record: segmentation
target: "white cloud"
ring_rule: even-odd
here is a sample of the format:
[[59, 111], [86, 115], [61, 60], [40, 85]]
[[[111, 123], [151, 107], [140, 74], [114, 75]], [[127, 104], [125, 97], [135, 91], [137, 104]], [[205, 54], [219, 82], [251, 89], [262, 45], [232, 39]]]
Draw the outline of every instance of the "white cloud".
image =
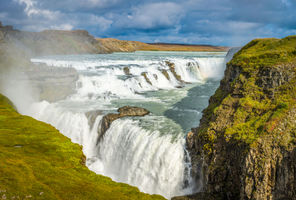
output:
[[91, 25], [98, 26], [102, 32], [103, 31], [104, 31], [108, 29], [113, 22], [114, 21], [105, 18], [101, 16], [91, 15], [90, 15], [88, 19], [88, 24]]
[[183, 14], [182, 7], [175, 3], [167, 2], [162, 2], [158, 3], [154, 3], [142, 5], [137, 7], [133, 7], [131, 10], [131, 14], [127, 14], [118, 18], [120, 18], [117, 22], [117, 26], [122, 27], [134, 28], [145, 29], [151, 29], [159, 27], [168, 27], [173, 26], [178, 23]]
[[24, 10], [26, 14], [28, 17], [39, 16], [39, 17], [41, 16], [47, 19], [51, 19], [52, 20], [56, 18], [60, 13], [57, 11], [49, 11], [51, 10], [37, 8], [37, 2], [33, 0], [12, 0], [14, 1], [21, 5], [25, 5], [25, 9]]

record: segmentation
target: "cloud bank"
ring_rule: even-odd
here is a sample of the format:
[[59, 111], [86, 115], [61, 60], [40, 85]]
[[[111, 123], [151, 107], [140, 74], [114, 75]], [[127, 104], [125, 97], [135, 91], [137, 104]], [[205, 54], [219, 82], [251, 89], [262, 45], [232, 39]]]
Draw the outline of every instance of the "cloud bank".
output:
[[5, 24], [13, 25], [18, 29], [30, 31], [39, 31], [47, 29], [60, 29], [64, 30], [81, 29], [85, 29], [97, 37], [112, 37], [129, 40], [137, 40], [145, 42], [164, 42], [219, 45], [224, 45], [233, 46], [242, 45], [254, 38], [263, 37], [284, 37], [288, 35], [296, 34], [296, 0], [179, 0], [173, 0], [169, 1], [161, 0], [83, 0], [85, 1], [77, 0], [5, 0], [0, 2], [0, 20]]

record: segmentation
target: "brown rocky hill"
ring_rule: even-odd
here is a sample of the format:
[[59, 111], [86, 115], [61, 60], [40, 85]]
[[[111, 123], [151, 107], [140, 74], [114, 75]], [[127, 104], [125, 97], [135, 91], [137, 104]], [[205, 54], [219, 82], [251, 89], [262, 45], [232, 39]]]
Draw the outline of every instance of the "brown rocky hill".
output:
[[192, 45], [180, 44], [158, 43], [153, 43], [149, 44], [141, 42], [135, 41], [131, 41], [121, 40], [110, 38], [105, 38], [101, 39], [99, 38], [97, 39], [105, 51], [110, 52], [123, 52], [144, 51], [215, 51], [226, 51], [230, 48], [226, 47], [217, 46], [205, 45]]

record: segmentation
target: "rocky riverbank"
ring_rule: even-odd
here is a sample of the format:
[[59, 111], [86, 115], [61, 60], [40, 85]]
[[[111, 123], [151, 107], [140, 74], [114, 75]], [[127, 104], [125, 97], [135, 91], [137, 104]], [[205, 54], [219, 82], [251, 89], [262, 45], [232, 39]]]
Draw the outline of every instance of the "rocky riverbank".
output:
[[291, 36], [283, 39], [257, 39], [252, 41], [240, 50], [228, 64], [221, 85], [210, 99], [209, 105], [204, 111], [199, 127], [193, 129], [187, 139], [187, 147], [192, 158], [193, 174], [196, 180], [202, 183], [201, 193], [194, 196], [174, 198], [178, 199], [261, 199], [296, 199], [296, 123], [296, 36]]

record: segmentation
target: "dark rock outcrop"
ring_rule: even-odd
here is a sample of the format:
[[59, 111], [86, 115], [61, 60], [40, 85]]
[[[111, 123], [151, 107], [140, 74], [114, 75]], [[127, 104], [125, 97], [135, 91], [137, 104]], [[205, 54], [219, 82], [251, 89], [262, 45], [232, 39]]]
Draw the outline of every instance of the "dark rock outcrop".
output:
[[173, 74], [176, 79], [177, 80], [182, 83], [184, 83], [184, 82], [181, 77], [181, 76], [176, 73], [175, 68], [175, 64], [169, 61], [165, 61], [165, 63], [169, 68], [170, 70]]
[[147, 72], [142, 72], [141, 75], [145, 78], [146, 82], [150, 84], [151, 86], [152, 84], [152, 83], [148, 77], [147, 74]]
[[163, 75], [168, 79], [166, 80], [170, 80], [170, 79], [169, 75], [167, 71], [168, 70], [162, 69], [162, 71], [161, 71]]
[[101, 125], [99, 133], [100, 134], [99, 139], [100, 140], [111, 125], [111, 123], [117, 119], [125, 117], [129, 117], [144, 116], [149, 114], [150, 112], [147, 110], [143, 108], [137, 107], [125, 106], [118, 109], [118, 113], [111, 113], [106, 115], [102, 118]]
[[265, 200], [296, 199], [296, 180], [295, 176], [296, 168], [295, 154], [296, 150], [296, 78], [296, 57], [294, 53], [296, 46], [296, 36], [291, 36], [280, 40], [276, 39], [254, 40], [241, 49], [228, 64], [221, 84], [209, 101], [209, 105], [204, 111], [199, 127], [192, 129], [192, 133], [188, 134], [187, 141], [187, 146], [192, 159], [192, 173], [196, 180], [203, 183], [201, 193], [193, 196], [175, 198], [179, 199], [209, 199], [213, 196], [217, 199]]
[[123, 70], [126, 76], [127, 75], [131, 75], [129, 67], [124, 67]]

